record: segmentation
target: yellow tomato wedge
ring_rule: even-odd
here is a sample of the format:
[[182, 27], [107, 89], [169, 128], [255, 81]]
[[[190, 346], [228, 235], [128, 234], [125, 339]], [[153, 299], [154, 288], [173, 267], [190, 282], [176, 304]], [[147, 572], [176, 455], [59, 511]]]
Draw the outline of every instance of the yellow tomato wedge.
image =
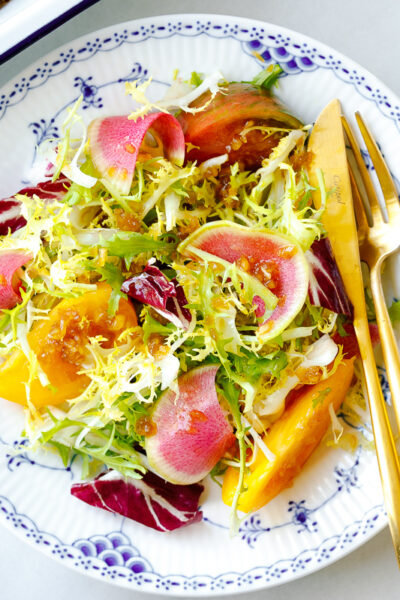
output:
[[[247, 512], [257, 510], [270, 501], [284, 489], [290, 486], [304, 464], [321, 441], [327, 430], [331, 421], [328, 405], [332, 404], [335, 413], [342, 403], [353, 378], [353, 368], [354, 358], [341, 362], [335, 373], [325, 380], [311, 386], [307, 386], [302, 394], [286, 409], [281, 418], [272, 424], [265, 441], [276, 458], [270, 462], [260, 450], [245, 476], [244, 489], [239, 498], [238, 509]], [[222, 495], [223, 500], [228, 506], [232, 504], [238, 480], [239, 470], [230, 466], [224, 476]]]
[[[82, 393], [89, 383], [89, 377], [79, 373], [87, 356], [87, 345], [89, 337], [101, 336], [106, 339], [102, 343], [102, 347], [112, 347], [122, 332], [138, 324], [133, 306], [126, 299], [120, 299], [118, 310], [114, 316], [108, 314], [108, 305], [112, 287], [105, 283], [100, 283], [95, 291], [87, 292], [77, 298], [62, 300], [49, 314], [48, 318], [38, 323], [27, 336], [30, 347], [36, 355], [39, 364], [50, 382], [49, 386], [44, 387], [37, 378], [30, 383], [30, 400], [37, 408], [47, 405], [57, 405]], [[23, 405], [27, 405], [27, 394], [26, 385], [29, 380], [29, 362], [22, 350], [15, 350], [0, 367], [0, 397]]]

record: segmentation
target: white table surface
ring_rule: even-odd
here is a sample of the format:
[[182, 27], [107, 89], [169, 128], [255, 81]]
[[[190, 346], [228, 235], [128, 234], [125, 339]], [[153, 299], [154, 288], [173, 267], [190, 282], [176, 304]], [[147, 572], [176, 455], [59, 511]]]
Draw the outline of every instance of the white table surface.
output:
[[[127, 20], [161, 14], [188, 13], [211, 13], [230, 14], [264, 20], [302, 32], [332, 46], [358, 62], [376, 75], [400, 96], [400, 4], [398, 0], [266, 0], [102, 0], [84, 12], [77, 16], [0, 67], [0, 86], [41, 56], [74, 38], [102, 27]], [[386, 529], [361, 548], [328, 568], [292, 583], [263, 592], [248, 594], [252, 599], [283, 600], [361, 600], [378, 599], [383, 592], [386, 600], [400, 600], [400, 576], [393, 553], [389, 533]], [[77, 573], [51, 560], [24, 543], [7, 530], [0, 528], [0, 600], [12, 600], [54, 598], [58, 600], [126, 600], [134, 598], [141, 600], [150, 596], [114, 587]], [[53, 0], [61, 3], [65, 0]]]

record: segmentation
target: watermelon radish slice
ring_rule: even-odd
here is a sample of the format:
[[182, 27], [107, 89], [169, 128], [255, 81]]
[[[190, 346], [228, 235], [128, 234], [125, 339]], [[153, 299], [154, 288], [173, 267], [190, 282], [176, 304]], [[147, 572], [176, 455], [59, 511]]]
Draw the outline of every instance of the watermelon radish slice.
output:
[[[257, 269], [264, 268], [271, 273], [271, 291], [278, 298], [278, 302], [271, 315], [260, 327], [257, 334], [262, 343], [272, 339], [281, 333], [289, 324], [300, 310], [306, 299], [309, 282], [309, 267], [304, 254], [299, 245], [290, 238], [282, 234], [267, 230], [257, 231], [250, 230], [246, 227], [226, 221], [206, 224], [198, 229], [178, 246], [178, 251], [182, 254], [198, 260], [196, 253], [198, 249], [233, 263], [247, 258], [251, 269]], [[253, 302], [257, 308], [258, 298], [254, 298]]]
[[30, 254], [23, 251], [5, 251], [0, 254], [0, 309], [10, 309], [20, 302], [21, 298], [19, 292], [20, 280], [17, 274], [19, 268], [28, 262], [32, 257]]
[[142, 142], [150, 127], [161, 139], [166, 157], [179, 165], [183, 164], [185, 153], [185, 141], [181, 126], [176, 118], [169, 114], [160, 112], [147, 115], [134, 121], [125, 116], [118, 116], [95, 119], [89, 126], [88, 130], [90, 154], [94, 165], [105, 181], [109, 183], [114, 190], [125, 195], [129, 193], [132, 182], [136, 162]]
[[178, 378], [179, 396], [172, 390], [165, 391], [159, 399], [152, 416], [153, 421], [157, 427], [157, 434], [147, 438], [145, 446], [149, 463], [156, 472], [170, 482], [177, 484], [191, 484], [199, 481], [208, 474], [229, 447], [233, 445], [235, 438], [232, 428], [226, 419], [218, 400], [215, 385], [215, 376], [219, 367], [215, 364], [194, 369]]

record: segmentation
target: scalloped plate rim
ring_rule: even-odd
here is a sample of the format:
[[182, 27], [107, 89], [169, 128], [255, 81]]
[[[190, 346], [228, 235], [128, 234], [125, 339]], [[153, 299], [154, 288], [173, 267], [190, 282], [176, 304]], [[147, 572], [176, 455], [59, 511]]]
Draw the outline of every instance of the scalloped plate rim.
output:
[[[56, 48], [27, 67], [2, 87], [0, 91], [4, 92], [22, 77], [26, 76], [50, 57], [69, 47], [91, 39], [100, 33], [121, 30], [123, 27], [151, 22], [160, 23], [170, 20], [183, 19], [198, 20], [202, 21], [208, 19], [215, 23], [226, 20], [252, 26], [267, 27], [270, 32], [279, 32], [306, 43], [315, 42], [318, 50], [325, 50], [339, 58], [348, 66], [353, 67], [366, 76], [391, 98], [400, 101], [397, 95], [373, 74], [353, 60], [331, 47], [315, 39], [285, 27], [263, 21], [231, 15], [200, 13], [178, 13], [170, 15], [161, 15], [153, 17], [147, 17], [114, 24], [83, 35]], [[237, 593], [243, 593], [254, 590], [265, 589], [291, 581], [312, 573], [343, 558], [377, 535], [388, 523], [384, 516], [381, 522], [372, 530], [361, 537], [338, 556], [331, 557], [323, 561], [322, 566], [318, 565], [304, 572], [298, 571], [283, 581], [275, 581], [269, 584], [251, 585], [247, 587], [214, 591], [213, 594], [205, 590], [204, 595], [221, 595]], [[44, 547], [37, 546], [33, 540], [26, 537], [21, 530], [14, 528], [10, 522], [1, 519], [0, 523], [32, 547], [41, 550], [45, 555], [50, 556]], [[165, 589], [150, 590], [126, 584], [122, 581], [103, 579], [104, 581], [139, 591], [168, 595], [172, 593]], [[183, 596], [195, 595], [203, 595], [200, 590], [190, 590], [186, 593], [175, 589], [173, 590]], [[59, 563], [69, 567], [75, 571], [82, 572], [71, 564], [64, 562], [56, 556], [53, 556]], [[399, 129], [399, 120], [394, 117], [381, 113], [384, 118], [391, 119]], [[96, 579], [101, 580], [99, 575], [92, 571], [88, 571], [84, 573]], [[380, 110], [376, 100], [365, 98], [375, 104], [377, 109]], [[201, 576], [195, 575], [186, 577], [192, 579]], [[89, 60], [94, 55], [90, 55], [85, 60]], [[54, 76], [62, 75], [61, 71]], [[6, 110], [10, 109], [15, 105], [11, 105]], [[342, 535], [346, 528], [338, 535]], [[147, 39], [155, 36], [149, 35]], [[216, 579], [220, 575], [212, 577]], [[24, 100], [25, 96], [19, 101]]]

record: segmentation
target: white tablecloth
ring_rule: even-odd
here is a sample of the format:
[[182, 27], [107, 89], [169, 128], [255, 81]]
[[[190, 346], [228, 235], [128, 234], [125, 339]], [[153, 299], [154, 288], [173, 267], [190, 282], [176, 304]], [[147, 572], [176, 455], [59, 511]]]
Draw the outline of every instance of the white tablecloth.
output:
[[[396, 0], [382, 0], [371, 2], [362, 0], [232, 0], [102, 0], [0, 67], [0, 85], [49, 51], [81, 35], [102, 27], [127, 20], [160, 14], [189, 13], [217, 13], [256, 18], [294, 29], [328, 44], [355, 60], [379, 77], [400, 96], [400, 34], [400, 2]], [[357, 551], [324, 570], [300, 580], [266, 592], [258, 592], [251, 595], [254, 600], [264, 598], [272, 600], [339, 600], [377, 599], [384, 592], [385, 600], [398, 600], [400, 596], [400, 577], [392, 549], [389, 532], [385, 530]], [[145, 595], [113, 587], [76, 573], [40, 554], [17, 538], [10, 531], [0, 528], [0, 599], [8, 600], [55, 598], [59, 600], [86, 600], [91, 597], [100, 600], [125, 600]]]

